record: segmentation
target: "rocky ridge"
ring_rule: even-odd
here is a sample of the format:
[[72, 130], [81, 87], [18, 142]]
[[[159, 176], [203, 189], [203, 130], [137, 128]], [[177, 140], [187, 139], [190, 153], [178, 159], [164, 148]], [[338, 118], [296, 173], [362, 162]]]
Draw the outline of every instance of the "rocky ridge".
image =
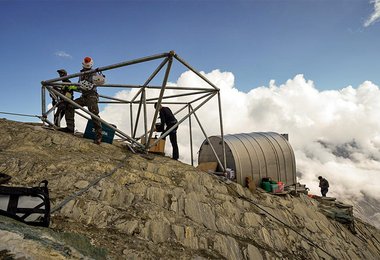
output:
[[[12, 176], [9, 186], [34, 186], [44, 179], [48, 180], [52, 207], [59, 205], [65, 198], [82, 189], [89, 189], [53, 213], [50, 228], [32, 227], [5, 217], [0, 217], [0, 259], [211, 259], [380, 259], [380, 231], [374, 227], [357, 219], [355, 223], [356, 235], [352, 234], [345, 226], [328, 218], [319, 211], [317, 201], [302, 194], [298, 197], [278, 197], [257, 191], [254, 195], [247, 189], [233, 182], [227, 182], [185, 164], [160, 156], [147, 157], [131, 153], [122, 143], [95, 145], [89, 140], [67, 134], [44, 129], [39, 126], [0, 119], [0, 171]], [[96, 179], [101, 179], [95, 185], [88, 187]], [[103, 177], [114, 170], [113, 174]]]

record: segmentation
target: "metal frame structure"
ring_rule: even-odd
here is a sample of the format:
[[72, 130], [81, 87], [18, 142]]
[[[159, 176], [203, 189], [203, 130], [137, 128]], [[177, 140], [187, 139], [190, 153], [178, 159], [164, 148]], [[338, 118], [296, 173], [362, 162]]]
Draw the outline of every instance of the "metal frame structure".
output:
[[[169, 132], [188, 119], [190, 132], [191, 165], [194, 161], [193, 154], [192, 125], [191, 117], [194, 116], [206, 139], [209, 139], [199, 119], [196, 114], [196, 111], [217, 95], [218, 101], [218, 108], [220, 129], [223, 146], [223, 164], [219, 159], [218, 162], [224, 172], [226, 168], [226, 157], [224, 139], [220, 89], [186, 62], [173, 51], [169, 52], [132, 60], [93, 69], [89, 71], [72, 74], [66, 76], [43, 81], [41, 83], [41, 97], [42, 113], [41, 120], [52, 127], [54, 124], [48, 120], [48, 115], [54, 112], [57, 104], [48, 110], [46, 106], [46, 96], [47, 92], [55, 99], [59, 97], [85, 113], [91, 117], [89, 117], [76, 110], [75, 113], [87, 119], [92, 118], [96, 119], [114, 130], [116, 135], [126, 142], [131, 149], [139, 149], [146, 152], [169, 134]], [[99, 88], [122, 88], [129, 89], [138, 88], [139, 90], [131, 100], [124, 100], [99, 94], [100, 99], [99, 103], [114, 104], [130, 104], [130, 116], [131, 136], [120, 130], [76, 103], [56, 90], [66, 85], [80, 85], [77, 83], [68, 83], [61, 80], [79, 77], [86, 74], [105, 71], [160, 59], [162, 60], [158, 67], [154, 70], [146, 81], [141, 85], [115, 84], [105, 84], [96, 86]], [[146, 140], [151, 140], [154, 130], [156, 121], [159, 114], [159, 108], [161, 104], [168, 104], [183, 105], [180, 109], [173, 114], [177, 114], [187, 108], [187, 114], [183, 117], [173, 126], [165, 132], [157, 139], [152, 144]], [[206, 88], [171, 86], [167, 85], [170, 72], [174, 61], [177, 61], [195, 74], [210, 86]], [[166, 67], [161, 86], [153, 86], [149, 84], [166, 65]], [[152, 122], [148, 124], [147, 115], [147, 104], [154, 104], [158, 104], [155, 110]], [[140, 122], [141, 112], [143, 115], [144, 133], [142, 136], [136, 137], [138, 127]], [[159, 97], [147, 98], [147, 90], [159, 90]], [[194, 99], [190, 101], [171, 101], [169, 99], [194, 96]], [[182, 94], [170, 95], [165, 95], [165, 90], [172, 90], [180, 92]], [[133, 105], [138, 105], [137, 114], [135, 120], [133, 117]], [[137, 141], [141, 139], [142, 143]]]

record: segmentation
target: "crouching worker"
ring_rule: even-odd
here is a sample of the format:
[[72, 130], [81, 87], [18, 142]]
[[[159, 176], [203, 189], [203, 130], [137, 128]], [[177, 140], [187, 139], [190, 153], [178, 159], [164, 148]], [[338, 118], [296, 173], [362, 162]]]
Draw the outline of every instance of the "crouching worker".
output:
[[[74, 102], [81, 106], [87, 106], [88, 110], [95, 115], [99, 117], [99, 110], [98, 103], [99, 95], [98, 95], [95, 83], [99, 84], [99, 82], [94, 82], [95, 77], [99, 75], [95, 72], [80, 76], [79, 82], [81, 86], [80, 87], [82, 94], [79, 98], [75, 99]], [[74, 133], [75, 125], [74, 117], [76, 107], [70, 104], [66, 109], [65, 116], [67, 128], [62, 128], [64, 132]], [[100, 121], [92, 117], [94, 125], [95, 131], [95, 136], [94, 143], [100, 144], [102, 139], [102, 129]], [[85, 57], [82, 63], [83, 67], [81, 72], [92, 70], [93, 60], [89, 57]]]
[[[165, 132], [167, 131], [178, 122], [170, 109], [171, 108], [159, 106], [159, 113], [161, 122], [160, 129], [156, 130], [160, 132]], [[172, 146], [172, 158], [177, 161], [179, 157], [179, 153], [177, 141], [177, 132], [178, 126], [172, 130], [169, 134], [170, 141]], [[158, 104], [156, 102], [154, 106], [156, 110]], [[166, 124], [166, 129], [165, 127]]]

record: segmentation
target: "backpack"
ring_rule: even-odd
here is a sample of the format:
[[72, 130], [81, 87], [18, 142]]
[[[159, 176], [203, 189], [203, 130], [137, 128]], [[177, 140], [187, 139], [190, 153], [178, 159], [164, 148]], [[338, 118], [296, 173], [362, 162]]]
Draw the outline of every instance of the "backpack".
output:
[[30, 225], [48, 227], [50, 222], [50, 205], [49, 194], [47, 186], [49, 182], [45, 180], [40, 183], [38, 187], [26, 188], [28, 187], [20, 187], [0, 186], [0, 214], [12, 218]]

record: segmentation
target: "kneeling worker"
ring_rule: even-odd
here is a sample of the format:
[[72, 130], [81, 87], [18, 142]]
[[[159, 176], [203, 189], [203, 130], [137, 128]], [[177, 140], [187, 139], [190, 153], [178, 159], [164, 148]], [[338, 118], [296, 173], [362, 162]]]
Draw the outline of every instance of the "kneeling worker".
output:
[[[168, 131], [169, 129], [177, 123], [177, 121], [170, 108], [160, 106], [159, 109], [159, 113], [161, 122], [160, 129], [157, 129], [157, 131], [164, 132]], [[172, 158], [177, 161], [179, 157], [179, 153], [177, 141], [177, 132], [178, 126], [172, 130], [169, 134], [170, 141], [172, 146]], [[156, 110], [158, 104], [156, 102], [154, 106]], [[166, 124], [166, 129], [165, 127]]]

